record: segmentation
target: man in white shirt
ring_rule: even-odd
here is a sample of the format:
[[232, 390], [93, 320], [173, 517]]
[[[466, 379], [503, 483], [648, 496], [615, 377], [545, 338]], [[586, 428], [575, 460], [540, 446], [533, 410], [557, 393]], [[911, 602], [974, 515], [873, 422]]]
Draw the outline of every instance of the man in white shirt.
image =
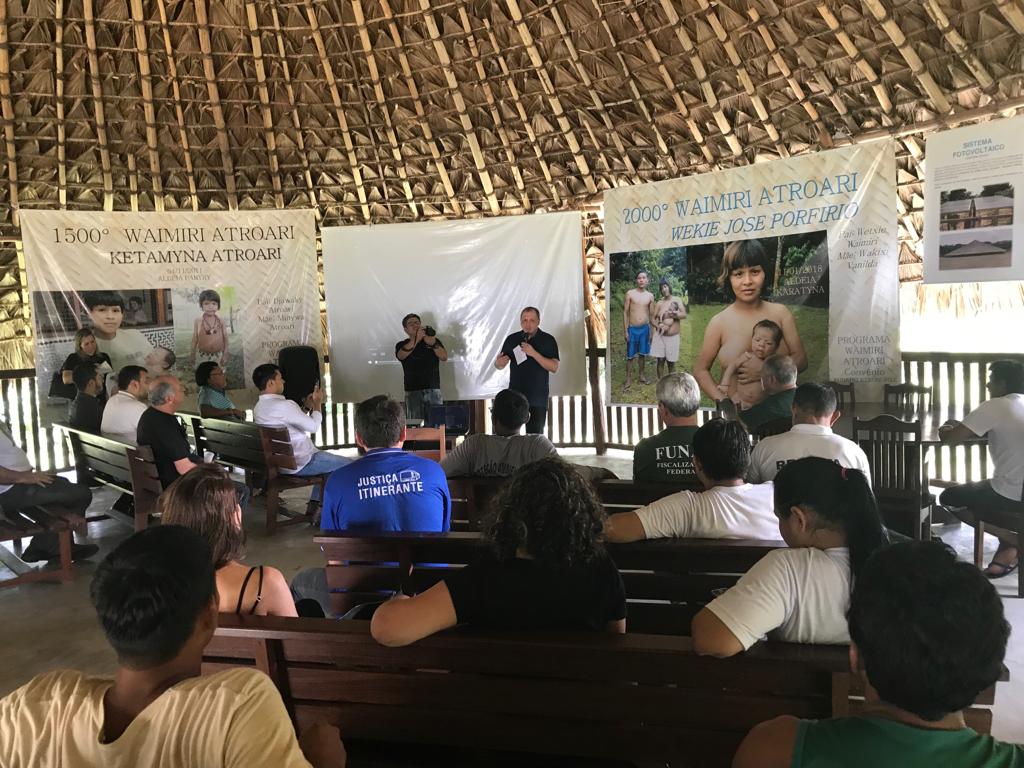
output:
[[829, 459], [843, 467], [861, 470], [870, 483], [870, 469], [866, 455], [857, 444], [833, 432], [831, 427], [842, 414], [837, 409], [837, 396], [831, 387], [808, 382], [796, 388], [791, 409], [793, 426], [789, 432], [761, 439], [755, 446], [751, 454], [750, 467], [746, 475], [749, 482], [756, 483], [770, 481], [786, 463], [808, 456], [814, 456]]
[[671, 495], [640, 509], [611, 516], [605, 526], [605, 538], [611, 542], [630, 542], [644, 539], [674, 537], [707, 538], [741, 538], [767, 540], [780, 540], [778, 521], [774, 514], [773, 487], [771, 483], [752, 485], [743, 479], [748, 467], [750, 454], [749, 436], [740, 422], [712, 419], [697, 430], [693, 437], [693, 462], [696, 475], [707, 490], [699, 493], [685, 491]]
[[[260, 393], [258, 401], [253, 409], [253, 420], [261, 426], [287, 426], [297, 469], [280, 471], [300, 476], [312, 476], [328, 474], [351, 463], [352, 459], [316, 449], [310, 435], [320, 428], [322, 420], [320, 409], [322, 400], [322, 391], [318, 388], [308, 395], [301, 407], [296, 402], [286, 399], [283, 394], [285, 381], [278, 366], [268, 363], [255, 367], [252, 376], [253, 382]], [[320, 502], [320, 485], [313, 487], [309, 504], [314, 505]]]
[[[1016, 515], [1024, 524], [1024, 363], [1014, 360], [1001, 360], [990, 363], [988, 388], [991, 397], [968, 414], [962, 422], [949, 421], [938, 429], [942, 444], [955, 445], [977, 437], [986, 436], [995, 474], [990, 479], [948, 488], [939, 497], [940, 504], [951, 508], [955, 516], [972, 525], [974, 521], [973, 511], [993, 510]], [[1001, 578], [1018, 567], [1017, 533], [986, 524], [986, 530], [999, 537], [999, 549], [983, 573], [990, 578]]]
[[120, 370], [117, 377], [118, 392], [109, 399], [104, 409], [101, 425], [101, 435], [132, 445], [137, 445], [137, 427], [140, 418], [147, 408], [146, 401], [148, 397], [148, 372], [144, 367], [136, 365], [127, 365]]

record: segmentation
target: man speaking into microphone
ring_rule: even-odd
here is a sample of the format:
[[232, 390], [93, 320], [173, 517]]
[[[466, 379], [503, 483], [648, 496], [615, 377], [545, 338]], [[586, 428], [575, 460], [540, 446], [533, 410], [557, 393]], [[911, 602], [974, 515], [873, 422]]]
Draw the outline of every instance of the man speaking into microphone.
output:
[[430, 405], [443, 405], [440, 383], [439, 363], [447, 360], [447, 352], [432, 326], [422, 326], [421, 319], [418, 315], [411, 313], [403, 318], [402, 324], [408, 338], [395, 344], [395, 352], [397, 359], [402, 363], [404, 380], [406, 415], [406, 419], [427, 419]]
[[559, 365], [559, 355], [557, 343], [554, 337], [540, 329], [540, 313], [536, 307], [525, 307], [520, 314], [521, 332], [512, 333], [504, 340], [501, 351], [493, 363], [497, 369], [502, 370], [511, 363], [509, 389], [519, 392], [527, 398], [530, 406], [530, 418], [526, 425], [526, 432], [531, 435], [544, 433], [548, 405], [550, 373], [557, 373]]

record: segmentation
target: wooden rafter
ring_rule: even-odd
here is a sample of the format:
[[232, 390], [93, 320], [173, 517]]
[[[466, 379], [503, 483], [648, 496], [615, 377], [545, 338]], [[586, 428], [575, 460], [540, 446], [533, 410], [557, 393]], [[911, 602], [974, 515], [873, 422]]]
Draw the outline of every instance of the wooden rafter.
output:
[[[153, 191], [154, 207], [156, 211], [164, 211], [164, 206], [162, 176], [156, 124], [150, 60], [148, 50], [148, 42], [145, 25], [146, 20], [142, 0], [131, 0], [130, 9], [133, 23], [137, 62], [139, 71], [144, 116], [146, 123], [145, 129], [148, 157]], [[64, 0], [58, 0], [59, 5]]]
[[85, 24], [88, 64], [97, 141], [102, 169], [104, 191], [103, 206], [105, 211], [113, 211], [113, 183], [103, 100], [101, 75], [97, 49], [93, 0], [83, 0], [83, 11]]
[[381, 78], [367, 28], [361, 0], [352, 0], [351, 6], [355, 19], [360, 41], [370, 76], [370, 83], [385, 123], [385, 133], [388, 139], [392, 156], [403, 190], [408, 205], [414, 217], [418, 218], [419, 214], [408, 178], [408, 170], [400, 148], [398, 140], [381, 82]]
[[370, 222], [370, 211], [357, 156], [338, 87], [336, 77], [325, 46], [315, 8], [311, 0], [303, 0], [309, 25], [332, 100], [336, 119], [341, 131], [348, 161], [364, 221]]
[[7, 3], [0, 1], [0, 114], [2, 114], [4, 126], [5, 152], [7, 160], [9, 199], [13, 227], [20, 229], [18, 173], [14, 128], [14, 114], [11, 97], [9, 39], [7, 11]]
[[471, 151], [479, 180], [490, 209], [492, 213], [498, 213], [500, 209], [484, 156], [457, 79], [451, 60], [430, 6], [429, 0], [418, 0], [427, 30], [433, 42], [434, 49], [446, 80], [447, 86]]
[[230, 210], [238, 210], [238, 201], [234, 168], [227, 128], [221, 104], [208, 20], [206, 0], [193, 0], [196, 13], [196, 24], [202, 56], [203, 70], [223, 168], [227, 205]]
[[454, 188], [429, 124], [421, 97], [411, 69], [400, 32], [388, 0], [378, 0], [387, 24], [389, 34], [397, 50], [401, 71], [415, 111], [417, 125], [431, 154], [435, 168], [453, 212], [457, 216], [461, 216], [463, 209], [455, 194]]
[[[597, 188], [585, 156], [582, 152], [574, 131], [565, 113], [563, 106], [530, 31], [525, 21], [517, 0], [505, 0], [505, 4], [510, 13], [520, 38], [526, 48], [532, 67], [539, 79], [544, 90], [553, 113], [585, 184], [587, 191], [591, 194], [597, 194]], [[421, 6], [429, 0], [420, 0]]]
[[194, 168], [188, 136], [185, 127], [185, 121], [180, 86], [174, 54], [174, 48], [171, 41], [165, 3], [156, 3], [160, 17], [161, 31], [167, 65], [167, 73], [171, 83], [171, 90], [174, 102], [179, 142], [182, 150], [190, 194], [190, 200], [193, 211], [199, 211], [199, 205]]
[[264, 137], [276, 207], [280, 209], [285, 207], [280, 170], [280, 165], [277, 150], [273, 116], [271, 110], [267, 82], [266, 71], [264, 66], [262, 45], [256, 7], [252, 0], [246, 0], [246, 16], [249, 33], [250, 48], [253, 56], [257, 80], [257, 91], [260, 102]]
[[865, 58], [859, 49], [853, 42], [829, 7], [822, 2], [815, 7], [845, 52], [852, 60], [854, 64], [870, 86], [883, 112], [887, 117], [892, 111], [893, 105], [884, 85], [869, 62]]
[[996, 0], [995, 6], [1003, 16], [1012, 26], [1018, 35], [1024, 34], [1024, 10], [1022, 8], [1020, 0]]
[[56, 0], [55, 4], [54, 65], [56, 132], [57, 136], [58, 184], [58, 207], [63, 210], [67, 208], [67, 176], [66, 135], [64, 93], [65, 88], [64, 77], [64, 47], [63, 40], [64, 34], [63, 11], [65, 0]]
[[992, 95], [998, 88], [998, 84], [978, 57], [971, 49], [964, 38], [952, 24], [943, 10], [935, 0], [923, 0], [924, 8], [950, 46], [973, 74], [982, 90]]

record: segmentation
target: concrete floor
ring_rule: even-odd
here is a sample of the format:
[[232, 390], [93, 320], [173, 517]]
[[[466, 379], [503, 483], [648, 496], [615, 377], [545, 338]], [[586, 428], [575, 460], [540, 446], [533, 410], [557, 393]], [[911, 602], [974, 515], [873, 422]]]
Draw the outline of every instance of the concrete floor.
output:
[[[124, 522], [108, 520], [90, 524], [90, 539], [102, 549], [92, 561], [75, 565], [76, 579], [70, 584], [35, 583], [0, 590], [0, 624], [3, 628], [4, 663], [0, 666], [0, 697], [7, 694], [39, 673], [61, 667], [74, 668], [96, 674], [112, 674], [116, 662], [102, 635], [88, 600], [89, 579], [100, 559], [130, 533]], [[1024, 600], [1016, 598], [1016, 573], [994, 583], [1004, 599], [1007, 617], [1014, 628], [1006, 661], [1012, 679], [999, 685], [995, 704], [993, 735], [1004, 740], [1024, 742]], [[319, 551], [311, 545], [312, 529], [303, 525], [287, 527], [270, 538], [263, 533], [263, 500], [257, 497], [244, 517], [248, 536], [248, 562], [277, 566], [289, 580], [301, 568], [322, 563]], [[570, 461], [608, 467], [621, 477], [631, 477], [630, 454], [613, 450], [608, 457], [597, 457], [584, 451], [564, 451]], [[963, 526], [946, 526], [935, 530], [967, 560], [971, 557], [973, 530]], [[97, 491], [91, 510], [96, 513], [109, 507], [115, 497], [108, 491]], [[288, 493], [291, 508], [300, 508], [307, 494], [301, 490]], [[986, 537], [987, 558], [996, 548], [995, 538]], [[0, 579], [11, 575], [0, 564]]]

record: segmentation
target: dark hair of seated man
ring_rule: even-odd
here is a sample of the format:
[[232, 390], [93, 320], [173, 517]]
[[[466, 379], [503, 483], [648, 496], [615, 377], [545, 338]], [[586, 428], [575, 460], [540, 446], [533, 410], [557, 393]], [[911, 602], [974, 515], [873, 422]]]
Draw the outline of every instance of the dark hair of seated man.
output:
[[848, 616], [851, 668], [866, 675], [865, 703], [859, 716], [807, 722], [787, 715], [761, 724], [750, 732], [736, 753], [732, 768], [826, 765], [841, 768], [867, 766], [955, 765], [959, 768], [1007, 768], [1024, 764], [1024, 747], [1001, 743], [966, 726], [963, 713], [1000, 675], [1010, 631], [999, 595], [989, 581], [970, 563], [958, 561], [952, 550], [937, 541], [907, 541], [883, 547], [871, 555], [855, 582]]
[[[92, 363], [81, 363], [74, 368], [72, 374], [72, 380], [78, 392], [85, 393], [91, 383], [97, 385], [94, 389], [98, 390], [99, 384], [97, 380], [98, 370], [96, 365]], [[89, 394], [96, 395], [95, 391]]]
[[697, 429], [692, 439], [693, 454], [699, 461], [703, 474], [712, 481], [743, 478], [748, 468], [750, 459], [750, 438], [746, 429], [739, 421], [729, 421], [719, 418], [713, 418]]
[[529, 400], [521, 393], [507, 388], [495, 395], [492, 408], [492, 421], [495, 434], [502, 435], [516, 435], [522, 427], [529, 419]]
[[365, 449], [386, 448], [392, 447], [401, 442], [404, 423], [404, 405], [383, 395], [378, 395], [363, 401], [357, 405], [354, 416], [355, 432]]

